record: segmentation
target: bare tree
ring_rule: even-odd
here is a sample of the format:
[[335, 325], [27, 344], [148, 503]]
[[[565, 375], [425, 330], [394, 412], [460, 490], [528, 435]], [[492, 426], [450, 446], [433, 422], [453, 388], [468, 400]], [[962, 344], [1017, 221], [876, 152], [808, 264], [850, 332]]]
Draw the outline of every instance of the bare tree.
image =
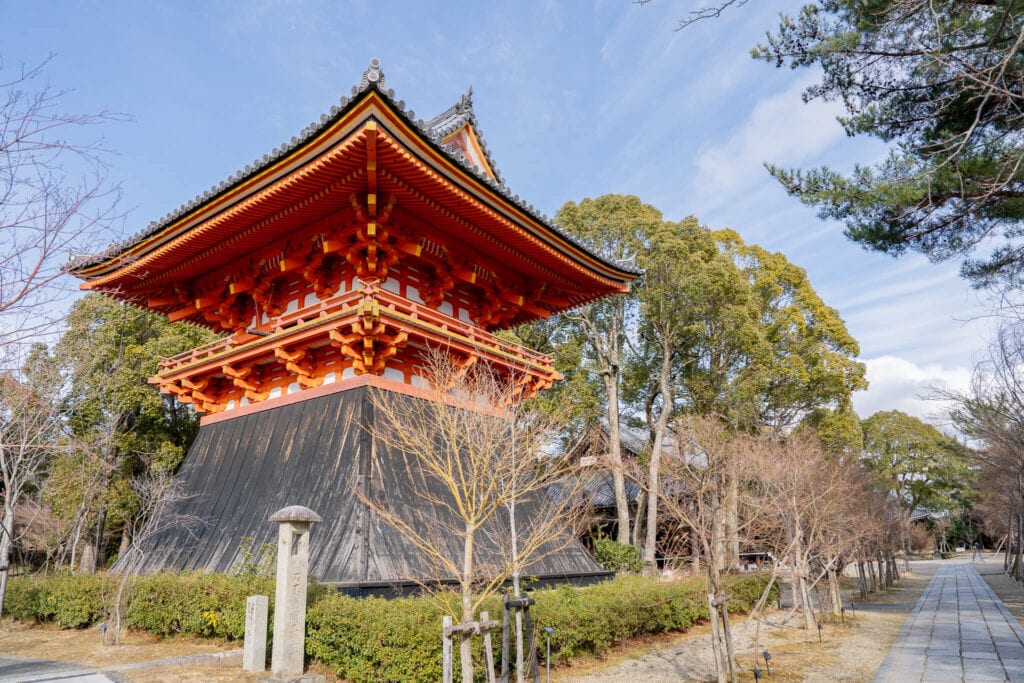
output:
[[814, 440], [792, 437], [784, 441], [774, 440], [749, 441], [750, 450], [742, 462], [742, 476], [758, 494], [754, 501], [762, 515], [757, 530], [759, 542], [775, 551], [780, 561], [791, 568], [795, 609], [801, 609], [805, 628], [812, 631], [816, 624], [811, 594], [822, 579], [827, 579], [828, 593], [833, 613], [838, 617], [841, 603], [837, 573], [842, 558], [850, 554], [879, 528], [871, 521], [885, 514], [885, 506], [877, 507], [865, 473], [857, 461], [848, 456], [825, 452]]
[[72, 254], [90, 251], [95, 244], [106, 237], [99, 234], [116, 219], [118, 188], [108, 185], [105, 162], [109, 153], [100, 140], [74, 142], [81, 129], [112, 121], [124, 121], [125, 116], [105, 111], [95, 114], [65, 113], [61, 108], [68, 91], [54, 89], [42, 81], [47, 60], [36, 67], [5, 70], [0, 61], [0, 362], [16, 355], [17, 345], [49, 329], [61, 315], [53, 309], [66, 291], [58, 282], [63, 264]]
[[[556, 414], [536, 412], [518, 401], [515, 383], [478, 364], [468, 371], [443, 351], [427, 352], [425, 374], [431, 386], [425, 401], [390, 392], [375, 392], [372, 399], [375, 412], [374, 440], [395, 458], [400, 458], [415, 489], [414, 495], [433, 511], [413, 519], [402, 513], [400, 502], [363, 496], [366, 503], [415, 547], [431, 576], [408, 577], [433, 590], [444, 580], [457, 580], [459, 605], [449, 603], [445, 591], [433, 592], [463, 624], [471, 623], [480, 604], [510, 578], [518, 595], [522, 572], [545, 555], [562, 549], [572, 537], [566, 532], [578, 497], [567, 489], [556, 499], [545, 494], [547, 487], [556, 482], [565, 484], [572, 467], [568, 460], [538, 455], [553, 439], [561, 420]], [[473, 681], [470, 635], [461, 633], [460, 649], [463, 681]], [[517, 645], [520, 672], [522, 672], [522, 644]], [[522, 512], [525, 503], [529, 503], [529, 517]]]
[[976, 366], [970, 393], [947, 393], [942, 396], [955, 401], [951, 415], [954, 425], [980, 443], [973, 456], [980, 471], [977, 487], [981, 497], [979, 507], [985, 514], [992, 529], [1004, 530], [1007, 540], [1007, 570], [1019, 580], [1024, 580], [1024, 323], [1017, 322], [1003, 326], [990, 348], [988, 359]]
[[[662, 516], [688, 527], [703, 557], [708, 581], [708, 601], [713, 652], [718, 683], [736, 682], [738, 672], [732, 640], [727, 605], [729, 597], [724, 590], [721, 573], [726, 563], [728, 543], [740, 539], [728, 537], [726, 523], [726, 498], [729, 480], [739, 462], [750, 447], [749, 438], [729, 432], [716, 418], [692, 417], [677, 421], [673, 430], [676, 436], [675, 442], [662, 455], [660, 492]], [[737, 532], [742, 533], [757, 520], [757, 507], [750, 506], [751, 514], [735, 526]]]
[[27, 492], [37, 486], [45, 465], [64, 445], [62, 418], [58, 410], [44, 395], [9, 374], [0, 374], [0, 471], [3, 487], [3, 519], [0, 531], [0, 614], [2, 612], [6, 591], [12, 547], [15, 541], [15, 516], [17, 507]]
[[117, 590], [108, 611], [108, 627], [104, 633], [104, 644], [119, 645], [124, 619], [132, 603], [135, 582], [145, 558], [144, 548], [151, 539], [169, 529], [176, 528], [194, 529], [200, 522], [199, 518], [175, 512], [188, 497], [172, 472], [164, 470], [148, 468], [145, 474], [130, 479], [131, 490], [138, 504], [125, 521], [131, 540], [127, 549], [119, 558], [114, 570], [120, 577]]

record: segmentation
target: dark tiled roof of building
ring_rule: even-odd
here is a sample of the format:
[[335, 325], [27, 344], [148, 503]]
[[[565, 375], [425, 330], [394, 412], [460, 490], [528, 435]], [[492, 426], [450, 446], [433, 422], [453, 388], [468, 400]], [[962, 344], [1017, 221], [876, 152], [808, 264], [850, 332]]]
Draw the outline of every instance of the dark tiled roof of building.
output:
[[471, 91], [462, 96], [456, 105], [428, 121], [416, 119], [414, 111], [406, 108], [404, 100], [396, 100], [394, 91], [386, 87], [384, 73], [379, 60], [374, 57], [357, 85], [351, 88], [351, 97], [343, 97], [316, 121], [309, 124], [298, 134], [239, 170], [221, 182], [159, 219], [152, 222], [143, 230], [97, 254], [84, 255], [74, 259], [65, 267], [65, 271], [73, 271], [99, 264], [129, 249], [140, 242], [156, 234], [175, 221], [238, 185], [283, 158], [326, 129], [346, 113], [360, 100], [360, 96], [372, 87], [396, 110], [406, 123], [414, 127], [440, 152], [456, 163], [515, 207], [593, 257], [622, 271], [638, 275], [640, 271], [633, 267], [611, 262], [601, 256], [575, 236], [561, 228], [536, 208], [512, 192], [500, 179], [481, 138], [480, 144], [497, 179], [493, 179], [473, 164], [460, 152], [443, 144], [441, 131], [453, 131], [452, 126], [461, 118], [476, 121], [472, 110]]
[[[474, 112], [472, 101], [473, 90], [471, 86], [459, 99], [454, 105], [427, 121], [425, 125], [430, 132], [443, 138], [467, 124], [471, 125], [483, 152], [486, 162], [499, 184], [503, 184], [503, 180], [499, 171], [487, 146]], [[445, 145], [449, 152], [455, 152], [454, 148]]]

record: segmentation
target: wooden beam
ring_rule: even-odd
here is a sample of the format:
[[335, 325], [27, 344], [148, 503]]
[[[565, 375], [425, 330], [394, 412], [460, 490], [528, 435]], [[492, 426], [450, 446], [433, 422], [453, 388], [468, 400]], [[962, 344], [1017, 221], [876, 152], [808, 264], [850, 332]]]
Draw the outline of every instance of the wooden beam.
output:
[[194, 305], [197, 310], [217, 305], [223, 301], [223, 296], [219, 293], [215, 294], [210, 294], [198, 297], [194, 299]]
[[233, 281], [229, 285], [229, 290], [232, 295], [243, 293], [249, 291], [255, 287], [256, 283], [254, 279], [246, 274], [242, 276], [236, 276]]
[[169, 313], [167, 317], [170, 322], [177, 322], [188, 318], [197, 312], [194, 306], [189, 306], [184, 308], [178, 309]]
[[[367, 139], [366, 149], [367, 159], [367, 183], [369, 195], [367, 202], [370, 217], [376, 217], [377, 171], [377, 125], [375, 121], [370, 121], [366, 123]], [[373, 197], [372, 202], [369, 197]]]
[[172, 296], [154, 297], [150, 297], [147, 302], [147, 306], [154, 308], [159, 308], [168, 306], [181, 304], [181, 300], [178, 296], [170, 295]]

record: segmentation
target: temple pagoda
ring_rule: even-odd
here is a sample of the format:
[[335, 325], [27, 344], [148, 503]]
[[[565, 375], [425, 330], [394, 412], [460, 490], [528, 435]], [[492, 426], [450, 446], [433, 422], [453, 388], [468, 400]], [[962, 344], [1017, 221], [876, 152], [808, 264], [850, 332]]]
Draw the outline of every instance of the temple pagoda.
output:
[[[163, 361], [152, 384], [202, 414], [200, 432], [179, 473], [190, 496], [182, 512], [203, 520], [199, 530], [170, 530], [157, 537], [147, 554], [147, 567], [230, 569], [245, 536], [259, 543], [272, 537], [267, 515], [286, 504], [304, 504], [322, 515], [310, 569], [319, 579], [358, 590], [396, 584], [419, 574], [415, 554], [352, 494], [378, 488], [398, 497], [409, 483], [372, 442], [373, 407], [366, 394], [371, 386], [424, 400], [423, 358], [427, 349], [443, 348], [465, 367], [481, 362], [509, 376], [521, 397], [531, 396], [560, 379], [551, 357], [502, 339], [494, 333], [626, 290], [636, 273], [600, 258], [507, 190], [477, 126], [470, 89], [450, 109], [424, 122], [389, 91], [379, 61], [373, 59], [353, 92], [298, 135], [126, 241], [68, 266], [83, 287], [224, 334], [219, 340]], [[531, 571], [538, 576], [585, 577], [601, 572], [582, 548], [574, 546], [541, 560]], [[408, 501], [408, 514], [417, 515], [416, 501]]]

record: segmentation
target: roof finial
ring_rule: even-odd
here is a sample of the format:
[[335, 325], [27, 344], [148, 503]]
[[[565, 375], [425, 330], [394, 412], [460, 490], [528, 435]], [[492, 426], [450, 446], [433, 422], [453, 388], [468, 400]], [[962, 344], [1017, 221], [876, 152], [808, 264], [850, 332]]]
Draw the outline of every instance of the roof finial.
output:
[[384, 91], [385, 81], [385, 76], [381, 66], [380, 59], [375, 57], [370, 60], [369, 68], [364, 72], [359, 86], [360, 90], [365, 90], [368, 86], [372, 84], [380, 90]]

